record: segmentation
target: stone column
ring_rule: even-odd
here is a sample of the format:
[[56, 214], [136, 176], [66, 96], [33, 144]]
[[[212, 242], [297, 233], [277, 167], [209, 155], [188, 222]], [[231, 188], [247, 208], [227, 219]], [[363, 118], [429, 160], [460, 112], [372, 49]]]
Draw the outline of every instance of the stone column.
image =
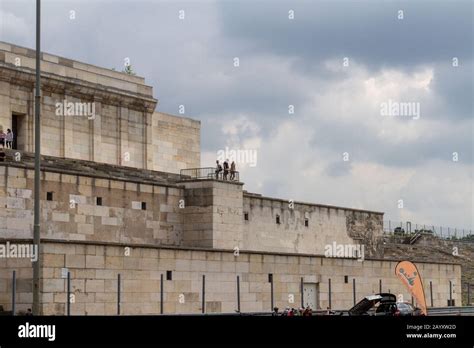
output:
[[129, 162], [125, 161], [125, 153], [130, 151], [128, 144], [128, 109], [124, 107], [120, 106], [117, 110], [117, 117], [119, 121], [119, 125], [118, 144], [117, 142], [118, 149], [117, 153], [118, 155], [118, 159], [117, 164], [126, 166], [129, 165]]
[[62, 116], [64, 117], [60, 117], [60, 121], [59, 119], [60, 125], [60, 156], [64, 158], [66, 157], [66, 151], [65, 147], [66, 143], [65, 138], [65, 129], [66, 117]]
[[101, 120], [102, 106], [102, 102], [101, 98], [94, 98], [95, 112], [95, 118], [89, 121], [91, 125], [91, 160], [97, 162], [105, 162], [102, 158], [101, 148], [102, 136]]
[[143, 136], [144, 140], [144, 164], [143, 168], [151, 170], [153, 169], [153, 132], [152, 117], [153, 113], [151, 112], [144, 111], [144, 117], [143, 121], [144, 127], [144, 132]]
[[[74, 120], [73, 117], [69, 117], [63, 116], [64, 120], [64, 131], [63, 129], [64, 137], [64, 157], [69, 158], [75, 158], [74, 151], [74, 147], [73, 124]], [[64, 98], [64, 99], [69, 101], [73, 99], [69, 95], [68, 97], [65, 93]]]
[[7, 124], [11, 122], [11, 115], [10, 92], [10, 83], [5, 81], [0, 81], [0, 126], [3, 126], [3, 131], [6, 132]]

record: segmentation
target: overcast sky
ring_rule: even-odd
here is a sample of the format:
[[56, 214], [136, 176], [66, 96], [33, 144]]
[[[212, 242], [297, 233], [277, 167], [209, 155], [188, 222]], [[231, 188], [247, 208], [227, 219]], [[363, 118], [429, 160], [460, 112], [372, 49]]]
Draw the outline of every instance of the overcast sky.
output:
[[[43, 0], [43, 51], [101, 66], [122, 70], [125, 57], [130, 59], [133, 69], [154, 87], [154, 95], [159, 100], [158, 111], [178, 114], [180, 104], [185, 106], [185, 115], [202, 121], [202, 166], [213, 166], [218, 151], [226, 148], [257, 153], [256, 165], [237, 163], [246, 190], [271, 196], [302, 201], [366, 209], [386, 212], [385, 219], [474, 229], [474, 217], [473, 23], [474, 1], [243, 1], [51, 1]], [[0, 40], [34, 48], [34, 0], [0, 0]], [[412, 103], [408, 115], [383, 114], [382, 105], [395, 107], [401, 103]], [[180, 19], [180, 10], [184, 10], [184, 19]]]

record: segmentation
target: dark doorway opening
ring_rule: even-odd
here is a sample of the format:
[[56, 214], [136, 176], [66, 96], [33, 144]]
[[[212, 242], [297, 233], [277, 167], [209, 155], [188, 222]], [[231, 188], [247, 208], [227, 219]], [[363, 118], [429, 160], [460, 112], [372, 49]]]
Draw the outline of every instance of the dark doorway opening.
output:
[[17, 142], [18, 134], [18, 117], [20, 117], [20, 116], [13, 114], [12, 117], [12, 129], [11, 129], [13, 133], [13, 141], [12, 148], [14, 149], [18, 149], [18, 140]]
[[11, 129], [13, 133], [13, 139], [12, 148], [24, 151], [27, 149], [27, 132], [28, 134], [27, 127], [27, 116], [24, 114], [19, 114], [13, 113], [12, 116]]

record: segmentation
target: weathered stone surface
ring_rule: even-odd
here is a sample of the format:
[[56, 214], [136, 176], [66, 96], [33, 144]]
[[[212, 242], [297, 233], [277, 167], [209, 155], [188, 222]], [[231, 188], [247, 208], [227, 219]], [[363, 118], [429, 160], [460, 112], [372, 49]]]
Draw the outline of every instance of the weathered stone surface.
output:
[[[41, 65], [42, 71], [42, 153], [47, 155], [94, 161], [144, 169], [151, 169], [176, 173], [181, 169], [198, 167], [200, 163], [200, 121], [154, 112], [157, 102], [154, 98], [152, 87], [145, 84], [144, 78], [121, 73], [44, 53]], [[23, 151], [33, 151], [34, 143], [31, 131], [35, 60], [27, 52], [35, 52], [14, 45], [0, 47], [0, 56], [5, 58], [0, 61], [0, 127], [12, 128], [12, 112], [19, 114], [18, 141], [18, 148]], [[20, 58], [21, 66], [15, 63]], [[80, 188], [79, 193], [87, 192]], [[72, 110], [72, 114], [67, 114], [68, 110]]]
[[[131, 257], [123, 255], [121, 246], [105, 246], [103, 253], [107, 255], [104, 261], [102, 256], [86, 255], [86, 249], [78, 249], [75, 255], [60, 254], [55, 256], [66, 261], [73, 273], [73, 290], [76, 296], [76, 302], [73, 306], [76, 314], [116, 314], [105, 306], [116, 301], [117, 274], [122, 274], [122, 314], [158, 314], [159, 310], [160, 275], [173, 270], [172, 280], [164, 280], [165, 313], [199, 313], [202, 284], [202, 275], [206, 275], [206, 312], [233, 312], [236, 307], [236, 277], [240, 275], [242, 311], [270, 311], [270, 286], [267, 273], [273, 273], [275, 305], [281, 308], [295, 306], [300, 302], [300, 278], [304, 278], [305, 283], [314, 284], [317, 290], [316, 307], [323, 309], [329, 305], [328, 283], [331, 278], [332, 308], [345, 309], [352, 306], [352, 279], [356, 279], [356, 298], [378, 292], [380, 279], [382, 282], [382, 290], [402, 295], [407, 299], [411, 298], [404, 286], [394, 275], [395, 261], [367, 260], [362, 263], [351, 259], [325, 258], [323, 267], [320, 262], [311, 262], [322, 258], [296, 255], [279, 256], [264, 254], [248, 254], [243, 252], [232, 261], [205, 261], [210, 259], [221, 260], [229, 253], [218, 251], [189, 251], [177, 249], [172, 253], [165, 253], [172, 250], [143, 248], [134, 248], [136, 263], [130, 263]], [[433, 300], [436, 307], [444, 305], [449, 295], [449, 279], [457, 287], [461, 279], [461, 265], [424, 263], [417, 263], [425, 279], [431, 279], [434, 284]], [[56, 266], [58, 272], [48, 273], [43, 289], [44, 297], [53, 294], [56, 302], [64, 299], [65, 281], [59, 278], [61, 266]], [[94, 266], [95, 270], [92, 274], [79, 273], [72, 268], [73, 263], [80, 266], [85, 257], [87, 266]], [[60, 307], [44, 306], [45, 314], [63, 314]], [[458, 302], [461, 298], [461, 292], [453, 292], [453, 298]], [[429, 283], [425, 283], [425, 292], [429, 298]], [[351, 281], [346, 284], [343, 279], [347, 274]], [[283, 256], [285, 263], [281, 263]], [[80, 306], [84, 302], [86, 307]]]

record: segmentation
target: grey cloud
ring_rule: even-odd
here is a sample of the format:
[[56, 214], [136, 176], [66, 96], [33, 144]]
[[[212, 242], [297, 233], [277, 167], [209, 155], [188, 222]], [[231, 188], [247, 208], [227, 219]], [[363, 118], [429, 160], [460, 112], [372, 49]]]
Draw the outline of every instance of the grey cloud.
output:
[[[463, 163], [474, 164], [474, 149], [471, 130], [467, 127], [453, 133], [449, 128], [445, 128], [441, 134], [425, 134], [421, 132], [415, 140], [394, 143], [390, 138], [399, 136], [393, 131], [387, 130], [386, 135], [382, 139], [361, 124], [346, 124], [330, 123], [321, 120], [314, 123], [314, 137], [309, 141], [312, 146], [326, 151], [327, 156], [341, 158], [342, 164], [342, 153], [349, 152], [351, 161], [373, 162], [392, 167], [403, 167], [407, 168], [420, 165], [430, 160], [437, 159], [453, 164], [452, 160], [453, 152], [459, 152], [459, 161]], [[328, 168], [327, 174], [336, 176], [341, 174], [338, 167]], [[423, 120], [400, 120], [400, 122], [423, 122]]]
[[[307, 63], [340, 57], [351, 57], [373, 67], [395, 66], [405, 69], [421, 63], [434, 62], [457, 55], [469, 60], [472, 55], [473, 28], [472, 13], [473, 3], [467, 0], [450, 3], [443, 1], [400, 1], [394, 2], [362, 1], [261, 1], [250, 4], [243, 2], [220, 2], [222, 31], [231, 39], [247, 40], [248, 52], [272, 52], [279, 55], [304, 57]], [[295, 10], [295, 20], [288, 20], [289, 9]], [[398, 20], [397, 16], [399, 9], [404, 10], [404, 20]]]
[[333, 162], [326, 167], [325, 173], [329, 176], [336, 177], [345, 175], [350, 174], [351, 168], [352, 166], [350, 162], [338, 161], [340, 162]]
[[452, 66], [451, 61], [441, 64], [436, 65], [433, 80], [430, 86], [441, 100], [439, 105], [443, 105], [443, 110], [438, 110], [438, 115], [449, 120], [464, 119], [472, 119], [474, 114], [474, 103], [473, 99], [474, 91], [474, 82], [473, 78], [474, 74], [474, 60], [468, 60], [460, 59], [460, 66], [456, 68]]

